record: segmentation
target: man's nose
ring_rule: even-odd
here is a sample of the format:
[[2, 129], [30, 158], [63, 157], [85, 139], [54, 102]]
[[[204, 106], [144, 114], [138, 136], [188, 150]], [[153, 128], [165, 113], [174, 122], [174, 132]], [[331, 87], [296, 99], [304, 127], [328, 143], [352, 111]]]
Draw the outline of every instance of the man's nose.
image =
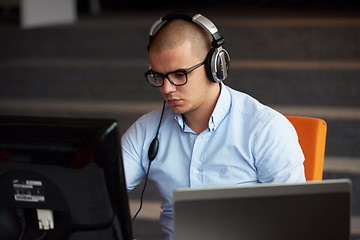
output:
[[164, 83], [162, 87], [161, 86], [162, 92], [167, 94], [168, 93], [175, 92], [176, 90], [176, 86], [171, 83], [167, 78], [164, 78]]

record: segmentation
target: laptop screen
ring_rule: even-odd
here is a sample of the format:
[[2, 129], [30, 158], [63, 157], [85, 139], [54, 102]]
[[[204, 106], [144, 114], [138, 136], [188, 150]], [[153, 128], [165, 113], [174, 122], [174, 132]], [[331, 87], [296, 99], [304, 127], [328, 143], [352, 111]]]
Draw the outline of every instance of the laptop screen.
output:
[[294, 240], [299, 239], [313, 240], [324, 239], [331, 240], [350, 239], [350, 216], [351, 182], [347, 180], [326, 180], [322, 181], [290, 184], [278, 183], [234, 186], [228, 187], [194, 188], [177, 189], [174, 193], [174, 208], [175, 240], [186, 239], [203, 239], [210, 240], [227, 239], [266, 240]]

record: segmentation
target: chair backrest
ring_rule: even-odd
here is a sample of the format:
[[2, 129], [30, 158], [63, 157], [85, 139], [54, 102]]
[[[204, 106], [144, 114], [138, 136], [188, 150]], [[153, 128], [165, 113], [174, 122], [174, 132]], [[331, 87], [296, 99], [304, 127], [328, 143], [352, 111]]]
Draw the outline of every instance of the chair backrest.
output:
[[295, 116], [286, 116], [288, 120], [292, 123], [297, 132], [299, 138], [299, 142], [305, 156], [304, 166], [305, 170], [305, 176], [307, 181], [316, 180], [322, 180], [323, 176], [324, 163], [325, 149], [326, 140], [327, 126], [326, 122], [322, 119], [309, 117]]

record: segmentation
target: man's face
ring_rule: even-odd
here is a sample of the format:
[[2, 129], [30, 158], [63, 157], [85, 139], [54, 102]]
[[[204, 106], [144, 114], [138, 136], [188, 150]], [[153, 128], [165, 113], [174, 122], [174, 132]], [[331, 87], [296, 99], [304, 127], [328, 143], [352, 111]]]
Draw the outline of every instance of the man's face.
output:
[[[167, 103], [176, 114], [184, 114], [193, 113], [197, 111], [201, 113], [201, 110], [207, 107], [208, 96], [210, 88], [215, 84], [209, 81], [206, 75], [205, 66], [203, 65], [188, 74], [188, 81], [185, 85], [179, 86], [172, 85], [166, 78], [164, 81], [164, 85], [160, 87], [160, 91], [163, 97], [167, 102]], [[188, 41], [176, 48], [159, 52], [154, 52], [150, 51], [150, 63], [153, 71], [165, 74], [172, 71], [180, 69], [186, 69], [204, 61], [205, 57], [194, 56], [190, 42]]]

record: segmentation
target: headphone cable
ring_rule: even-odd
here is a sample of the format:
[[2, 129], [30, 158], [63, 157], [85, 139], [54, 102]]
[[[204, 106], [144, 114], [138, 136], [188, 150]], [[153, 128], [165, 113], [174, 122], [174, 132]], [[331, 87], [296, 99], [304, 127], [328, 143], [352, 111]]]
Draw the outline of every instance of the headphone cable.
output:
[[145, 179], [144, 185], [141, 193], [140, 200], [140, 205], [137, 211], [132, 220], [134, 222], [137, 216], [141, 210], [143, 205], [143, 198], [144, 194], [148, 179], [148, 175], [150, 170], [151, 162], [150, 162], [148, 166], [148, 167]]
[[146, 174], [145, 179], [144, 185], [141, 193], [140, 200], [140, 204], [139, 208], [135, 214], [132, 220], [134, 222], [137, 216], [141, 210], [143, 205], [143, 198], [144, 194], [148, 179], [148, 176], [150, 171], [150, 167], [152, 162], [155, 158], [157, 154], [158, 150], [159, 143], [158, 140], [158, 136], [162, 120], [166, 103], [166, 102], [164, 99], [161, 115], [157, 129], [157, 131], [155, 136], [150, 145], [148, 153], [149, 161], [149, 163]]

